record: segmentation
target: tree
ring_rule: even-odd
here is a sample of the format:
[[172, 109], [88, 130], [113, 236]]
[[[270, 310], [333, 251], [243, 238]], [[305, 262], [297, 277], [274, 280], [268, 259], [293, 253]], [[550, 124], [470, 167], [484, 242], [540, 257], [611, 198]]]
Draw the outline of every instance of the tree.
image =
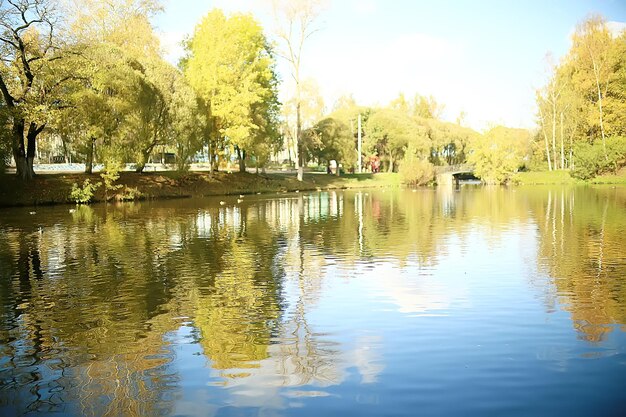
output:
[[609, 83], [609, 79], [611, 71], [610, 59], [612, 58], [609, 52], [611, 44], [611, 35], [603, 19], [598, 16], [592, 16], [577, 26], [576, 31], [572, 38], [573, 43], [572, 48], [572, 52], [579, 65], [581, 76], [585, 77], [584, 73], [590, 71], [593, 79], [594, 93], [597, 94], [596, 101], [598, 108], [598, 125], [600, 130], [603, 147], [606, 159], [606, 138], [604, 120], [603, 98], [606, 96]]
[[[606, 144], [611, 137], [626, 134], [626, 62], [626, 31], [619, 34], [612, 33], [600, 16], [591, 16], [579, 24], [572, 38], [572, 45], [567, 55], [556, 65], [551, 65], [549, 83], [537, 93], [537, 102], [540, 126], [549, 170], [557, 168], [575, 170], [578, 161], [589, 166], [589, 157], [598, 153], [589, 151], [598, 142], [601, 148], [600, 154], [604, 161], [595, 165], [605, 166], [610, 159], [616, 162]], [[579, 150], [579, 154], [583, 159], [579, 161], [575, 149]]]
[[475, 141], [479, 134], [473, 130], [456, 124], [433, 119], [425, 119], [417, 118], [418, 124], [429, 130], [427, 134], [430, 141], [430, 153], [429, 158], [430, 162], [436, 165], [446, 165], [460, 164], [465, 162], [471, 145]]
[[239, 159], [240, 171], [245, 171], [245, 162], [246, 152], [253, 149], [257, 141], [264, 138], [259, 132], [266, 129], [257, 123], [259, 113], [272, 114], [278, 105], [277, 92], [278, 79], [274, 68], [275, 64], [272, 50], [260, 26], [250, 15], [236, 14], [227, 18], [222, 11], [216, 9], [207, 14], [196, 28], [192, 37], [186, 44], [188, 55], [183, 62], [185, 74], [191, 85], [208, 104], [216, 131], [234, 147]]
[[[318, 121], [322, 119], [324, 112], [324, 101], [319, 91], [319, 87], [314, 79], [307, 79], [301, 81], [300, 88], [300, 106], [299, 110], [300, 118], [300, 128], [305, 130], [311, 127]], [[292, 148], [298, 155], [297, 144], [298, 102], [297, 97], [294, 96], [285, 102], [282, 107], [282, 115], [284, 123], [284, 135], [289, 141], [287, 148], [290, 158]]]
[[16, 166], [18, 176], [24, 179], [31, 179], [34, 175], [33, 165], [37, 138], [47, 125], [49, 111], [59, 107], [61, 103], [55, 95], [61, 85], [72, 76], [55, 69], [63, 65], [59, 61], [64, 58], [59, 49], [62, 45], [60, 34], [61, 26], [58, 12], [53, 0], [0, 0], [0, 90], [3, 101], [3, 110], [9, 113], [9, 126], [11, 133], [11, 147]]
[[388, 171], [393, 172], [396, 162], [403, 157], [404, 150], [410, 141], [414, 143], [414, 148], [424, 156], [428, 155], [429, 143], [426, 129], [420, 129], [415, 120], [404, 112], [391, 109], [381, 109], [374, 112], [370, 115], [366, 126], [367, 134], [365, 142], [365, 147], [374, 151], [382, 158], [386, 158], [388, 162]]
[[427, 97], [416, 94], [413, 99], [412, 109], [414, 115], [420, 117], [430, 119], [440, 119], [445, 108], [445, 105], [437, 102], [435, 98], [431, 95]]
[[324, 162], [329, 166], [331, 160], [337, 160], [337, 175], [339, 175], [339, 164], [344, 162], [344, 165], [354, 165], [355, 161], [354, 142], [354, 137], [348, 126], [343, 122], [332, 117], [327, 117], [316, 123], [313, 128], [305, 132], [304, 136], [313, 138], [312, 144], [315, 144], [315, 149], [308, 150], [319, 160]]
[[476, 142], [472, 145], [472, 151], [468, 158], [468, 162], [475, 166], [475, 175], [479, 177], [484, 183], [491, 184], [502, 184], [507, 183], [522, 164], [525, 157], [529, 153], [531, 136], [529, 131], [522, 129], [517, 129], [500, 126], [496, 126], [490, 130], [482, 137], [477, 138]]
[[277, 31], [278, 38], [284, 43], [284, 50], [281, 54], [291, 66], [291, 73], [295, 86], [296, 128], [296, 140], [298, 152], [298, 170], [297, 177], [298, 181], [303, 181], [303, 173], [304, 155], [301, 151], [302, 141], [301, 106], [302, 99], [301, 70], [303, 47], [306, 41], [315, 31], [313, 24], [320, 11], [320, 0], [273, 0], [274, 17], [278, 20], [283, 20]]

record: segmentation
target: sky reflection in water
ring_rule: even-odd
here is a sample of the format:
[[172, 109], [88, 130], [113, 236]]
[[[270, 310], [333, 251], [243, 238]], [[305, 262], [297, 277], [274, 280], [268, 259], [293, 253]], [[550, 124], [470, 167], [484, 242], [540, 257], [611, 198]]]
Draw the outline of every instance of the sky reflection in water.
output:
[[464, 187], [460, 190], [336, 191], [280, 196], [247, 196], [241, 204], [208, 199], [87, 207], [68, 213], [67, 208], [40, 208], [35, 218], [23, 209], [3, 210], [0, 219], [0, 351], [0, 410], [2, 414], [63, 415], [414, 415], [418, 411], [428, 414], [503, 415], [580, 415], [616, 413], [625, 406], [620, 387], [626, 386], [626, 249], [626, 188], [523, 189]]

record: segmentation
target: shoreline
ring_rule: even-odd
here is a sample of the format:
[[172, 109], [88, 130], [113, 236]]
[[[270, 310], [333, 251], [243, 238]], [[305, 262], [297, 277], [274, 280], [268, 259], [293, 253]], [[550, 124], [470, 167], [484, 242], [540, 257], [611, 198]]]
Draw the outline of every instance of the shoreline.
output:
[[[132, 201], [155, 200], [248, 194], [306, 191], [313, 191], [321, 189], [336, 189], [390, 187], [399, 187], [401, 183], [397, 174], [351, 174], [338, 176], [321, 173], [305, 173], [303, 182], [298, 182], [294, 173], [273, 173], [263, 174], [214, 172], [211, 176], [210, 172], [194, 171], [181, 173], [173, 171], [139, 173], [129, 172], [121, 172], [117, 184], [121, 185], [120, 190], [109, 191], [109, 201]], [[103, 182], [99, 174], [69, 173], [47, 173], [38, 175], [31, 181], [25, 182], [10, 174], [0, 176], [0, 208], [49, 206], [54, 205], [73, 205], [77, 203], [69, 198], [73, 183], [82, 186], [84, 180], [89, 179], [92, 183]], [[104, 187], [100, 186], [95, 191], [91, 203], [100, 203], [105, 201]], [[135, 197], [124, 199], [124, 194]]]
[[[211, 174], [207, 171], [192, 171], [181, 173], [174, 171], [162, 171], [138, 173], [125, 171], [120, 173], [120, 179], [115, 183], [122, 187], [118, 190], [109, 192], [109, 201], [136, 201], [178, 199], [183, 198], [261, 194], [329, 189], [342, 189], [403, 187], [399, 174], [393, 173], [381, 173], [345, 174], [340, 177], [323, 173], [309, 172], [304, 174], [304, 181], [298, 182], [294, 173], [270, 173], [264, 174], [215, 172]], [[40, 173], [31, 182], [25, 182], [10, 174], [0, 175], [0, 208], [49, 206], [58, 205], [74, 205], [77, 203], [69, 198], [73, 183], [82, 186], [85, 179], [89, 179], [92, 183], [103, 182], [99, 174], [69, 173]], [[563, 172], [531, 172], [518, 174], [511, 186], [550, 186], [619, 185], [626, 186], [626, 169], [622, 169], [618, 174], [601, 176], [589, 181], [578, 181]], [[101, 203], [105, 201], [104, 187], [100, 186], [94, 193], [91, 203]]]

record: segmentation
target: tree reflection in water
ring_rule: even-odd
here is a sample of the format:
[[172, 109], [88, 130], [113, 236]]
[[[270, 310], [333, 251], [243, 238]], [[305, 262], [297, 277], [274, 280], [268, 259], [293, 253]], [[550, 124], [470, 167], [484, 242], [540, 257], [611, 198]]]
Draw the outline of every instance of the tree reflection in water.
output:
[[[626, 265], [622, 242], [626, 227], [626, 194], [624, 189], [519, 189], [489, 188], [409, 192], [331, 191], [281, 198], [249, 199], [241, 204], [221, 206], [213, 200], [77, 208], [69, 217], [60, 209], [49, 209], [37, 217], [38, 224], [23, 216], [6, 217], [0, 224], [0, 295], [2, 320], [0, 330], [0, 408], [20, 414], [33, 411], [86, 415], [171, 415], [182, 376], [174, 364], [177, 354], [169, 336], [188, 325], [207, 362], [207, 375], [217, 376], [245, 406], [273, 399], [275, 408], [286, 406], [276, 393], [289, 387], [292, 397], [329, 395], [324, 389], [342, 383], [355, 368], [364, 384], [375, 383], [384, 368], [380, 334], [342, 335], [327, 331], [312, 319], [336, 274], [355, 288], [362, 287], [389, 302], [402, 314], [436, 314], [449, 308], [451, 303], [469, 297], [460, 279], [456, 285], [424, 279], [455, 246], [465, 251], [478, 229], [494, 247], [517, 225], [534, 225], [537, 232], [537, 265], [550, 281], [530, 283], [542, 289], [547, 310], [559, 305], [568, 311], [581, 339], [600, 343], [616, 326], [626, 323], [625, 285]], [[419, 277], [409, 283], [406, 276]]]

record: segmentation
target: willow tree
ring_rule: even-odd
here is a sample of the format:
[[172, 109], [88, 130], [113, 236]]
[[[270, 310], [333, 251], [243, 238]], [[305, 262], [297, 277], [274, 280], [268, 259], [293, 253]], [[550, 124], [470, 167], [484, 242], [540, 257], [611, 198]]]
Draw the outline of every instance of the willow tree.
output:
[[218, 8], [207, 14], [196, 27], [193, 36], [187, 43], [187, 56], [183, 61], [184, 72], [190, 84], [207, 103], [213, 121], [214, 131], [218, 136], [217, 140], [226, 139], [237, 153], [240, 171], [245, 171], [246, 152], [253, 150], [258, 142], [268, 139], [263, 133], [268, 127], [257, 121], [260, 114], [271, 115], [277, 113], [278, 100], [277, 95], [278, 78], [276, 73], [273, 52], [261, 26], [250, 14], [235, 14], [228, 17]]

